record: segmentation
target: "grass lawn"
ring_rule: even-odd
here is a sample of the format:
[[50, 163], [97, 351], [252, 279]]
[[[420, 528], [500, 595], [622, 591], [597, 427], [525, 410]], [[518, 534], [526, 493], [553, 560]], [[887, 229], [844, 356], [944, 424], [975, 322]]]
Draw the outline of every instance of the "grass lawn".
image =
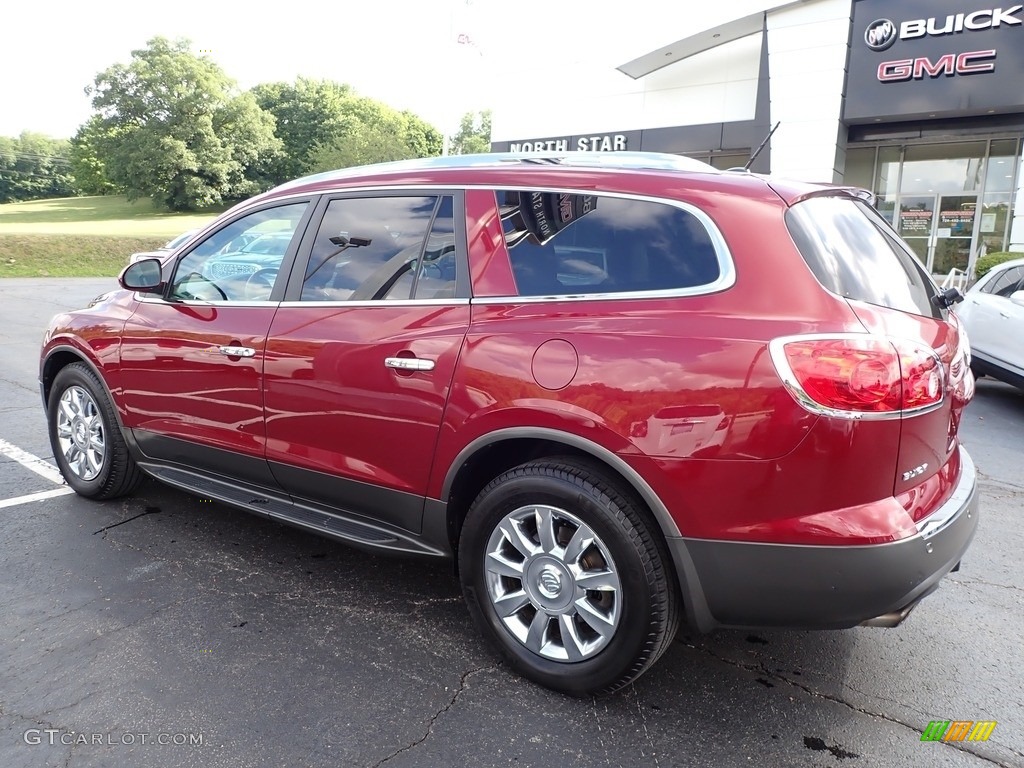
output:
[[116, 275], [133, 252], [152, 249], [184, 231], [204, 226], [226, 207], [195, 213], [174, 213], [157, 210], [147, 198], [129, 202], [122, 196], [94, 196], [33, 201], [0, 205], [0, 277], [49, 276], [97, 276]]

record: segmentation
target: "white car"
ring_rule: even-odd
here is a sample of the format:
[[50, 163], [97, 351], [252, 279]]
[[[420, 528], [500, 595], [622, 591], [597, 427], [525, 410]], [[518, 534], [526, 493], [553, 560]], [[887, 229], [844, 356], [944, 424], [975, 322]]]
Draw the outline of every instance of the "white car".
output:
[[191, 229], [177, 236], [154, 251], [133, 253], [129, 258], [128, 264], [147, 258], [155, 258], [162, 259], [171, 253], [197, 233], [200, 229]]
[[956, 312], [966, 328], [972, 353], [971, 367], [977, 377], [987, 375], [1024, 389], [1024, 299], [1024, 258], [1005, 262], [993, 268], [970, 289]]

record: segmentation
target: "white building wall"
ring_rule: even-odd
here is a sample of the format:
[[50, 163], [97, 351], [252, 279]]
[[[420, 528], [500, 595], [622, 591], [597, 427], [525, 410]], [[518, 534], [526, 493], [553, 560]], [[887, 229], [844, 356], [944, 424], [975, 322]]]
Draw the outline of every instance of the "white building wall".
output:
[[[570, 135], [753, 120], [755, 111], [762, 36], [757, 34], [711, 49], [634, 80], [614, 69], [626, 59], [578, 68], [569, 87], [556, 87], [554, 97], [537, 101], [514, 98], [494, 109], [492, 140], [497, 142]], [[845, 128], [840, 121], [853, 0], [811, 0], [783, 3], [766, 0], [734, 0], [728, 4], [686, 7], [690, 16], [685, 25], [677, 20], [664, 26], [664, 43], [740, 18], [767, 10], [771, 121], [782, 123], [771, 142], [771, 170], [774, 175], [826, 183], [840, 180], [845, 163]], [[519, 70], [515, 80], [528, 83], [533, 75]]]
[[745, 120], [753, 120], [760, 53], [760, 37], [755, 35], [719, 47], [669, 66], [636, 81], [614, 68], [618, 62], [608, 62], [606, 69], [591, 68], [587, 76], [574, 78], [571, 88], [554, 88], [558, 96], [539, 102], [515, 101], [495, 109], [492, 124], [492, 140], [496, 142], [574, 134], [598, 134], [607, 132]]
[[639, 80], [643, 89], [643, 124], [634, 127], [663, 127], [749, 120], [754, 118], [760, 54], [760, 38], [754, 35], [716, 48], [657, 71]]
[[771, 172], [775, 175], [815, 182], [839, 182], [845, 165], [846, 128], [840, 122], [852, 10], [852, 0], [821, 0], [770, 13], [767, 18], [771, 108], [770, 112], [772, 124], [781, 123], [771, 141]]

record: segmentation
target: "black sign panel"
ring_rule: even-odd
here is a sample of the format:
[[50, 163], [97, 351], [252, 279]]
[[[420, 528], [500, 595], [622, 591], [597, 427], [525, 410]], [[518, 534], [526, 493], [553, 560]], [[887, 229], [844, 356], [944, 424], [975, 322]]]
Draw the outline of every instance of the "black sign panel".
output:
[[1024, 4], [986, 0], [855, 0], [844, 114], [846, 123], [974, 115], [1024, 111], [1024, 88], [1020, 83], [1024, 70]]

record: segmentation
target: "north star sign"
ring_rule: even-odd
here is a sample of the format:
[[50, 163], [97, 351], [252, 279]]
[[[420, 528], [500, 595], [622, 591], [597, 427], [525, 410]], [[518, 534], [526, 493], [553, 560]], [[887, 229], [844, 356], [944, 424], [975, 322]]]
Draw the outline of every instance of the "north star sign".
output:
[[576, 137], [574, 142], [571, 138], [566, 138], [546, 140], [530, 140], [510, 143], [509, 152], [541, 152], [545, 151], [562, 152], [574, 150], [579, 151], [602, 151], [607, 152], [627, 150], [628, 138], [625, 134], [599, 134], [601, 135], [582, 136]]
[[[889, 49], [898, 40], [912, 40], [928, 36], [939, 37], [973, 31], [996, 29], [1002, 26], [1021, 26], [1024, 22], [1018, 15], [1024, 8], [1024, 3], [1007, 8], [983, 9], [967, 13], [963, 12], [943, 16], [907, 20], [897, 24], [889, 18], [876, 19], [867, 26], [864, 33], [864, 42], [870, 50], [879, 52]], [[880, 82], [895, 82], [932, 77], [977, 74], [995, 71], [996, 49], [986, 49], [959, 53], [945, 53], [934, 60], [926, 56], [885, 61], [878, 64], [877, 77]]]

